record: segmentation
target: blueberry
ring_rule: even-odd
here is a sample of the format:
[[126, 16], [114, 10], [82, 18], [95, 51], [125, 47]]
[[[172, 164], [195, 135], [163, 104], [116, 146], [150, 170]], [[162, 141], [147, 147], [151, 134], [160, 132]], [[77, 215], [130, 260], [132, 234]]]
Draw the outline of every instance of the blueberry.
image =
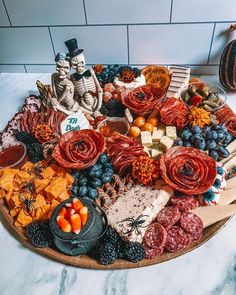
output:
[[230, 154], [228, 150], [225, 148], [221, 146], [218, 148], [218, 153], [221, 158], [227, 158], [229, 155]]
[[104, 169], [109, 168], [113, 169], [113, 165], [112, 164], [108, 162], [109, 163], [105, 163], [103, 166]]
[[215, 141], [213, 140], [210, 140], [206, 141], [206, 148], [209, 149], [215, 149], [217, 145]]
[[99, 157], [98, 162], [102, 164], [109, 162], [108, 161], [108, 157], [106, 153], [104, 153]]
[[194, 126], [193, 128], [193, 132], [196, 134], [200, 134], [201, 132], [202, 131], [200, 126]]
[[209, 139], [211, 139], [216, 140], [218, 136], [217, 132], [215, 131], [210, 131], [209, 137], [210, 135]]
[[191, 133], [189, 130], [186, 130], [182, 132], [181, 135], [182, 139], [186, 141], [188, 141], [191, 137], [192, 134]]
[[224, 143], [223, 141], [223, 143], [227, 145], [228, 144], [232, 141], [232, 135], [228, 133], [225, 133]]
[[174, 146], [183, 146], [183, 142], [182, 139], [175, 139], [174, 142]]
[[72, 186], [71, 191], [71, 192], [73, 195], [77, 195], [78, 191], [78, 186]]
[[218, 160], [219, 156], [217, 151], [213, 149], [214, 150], [209, 150], [209, 156], [212, 157], [216, 162]]
[[204, 128], [204, 133], [210, 132], [211, 131], [211, 127], [209, 126], [208, 126]]
[[186, 141], [184, 141], [183, 144], [185, 147], [191, 147], [192, 145], [190, 142]]
[[100, 177], [102, 173], [102, 169], [97, 169], [99, 170], [91, 170], [89, 174], [92, 178], [99, 178]]
[[200, 148], [198, 149], [204, 150], [206, 146], [205, 140], [202, 138], [203, 139], [196, 140], [195, 143], [195, 147]]
[[212, 128], [213, 130], [217, 131], [221, 129], [221, 126], [219, 125], [213, 125]]
[[223, 131], [219, 130], [218, 132], [217, 130], [217, 136], [219, 140], [224, 140], [225, 136], [225, 133]]
[[102, 183], [100, 179], [96, 178], [91, 181], [90, 182], [91, 187], [93, 188], [97, 188], [102, 186]]
[[193, 137], [193, 141], [194, 141], [198, 140], [202, 138], [201, 134], [194, 134]]
[[90, 169], [90, 171], [95, 171], [99, 170], [99, 166], [97, 164], [93, 165]]
[[97, 198], [98, 194], [96, 189], [89, 189], [88, 193], [88, 197], [92, 199], [93, 200]]
[[111, 178], [110, 174], [104, 173], [101, 177], [102, 184], [103, 183], [110, 183], [111, 182]]
[[104, 170], [104, 174], [108, 174], [108, 175], [112, 176], [114, 172], [112, 168], [107, 168]]
[[227, 133], [227, 128], [225, 126], [221, 126], [220, 129], [222, 131], [225, 133]]
[[103, 168], [103, 164], [99, 163], [95, 164], [100, 168], [98, 169], [102, 169]]
[[211, 131], [207, 131], [206, 133], [205, 131], [205, 138], [207, 139], [211, 139]]
[[71, 174], [75, 179], [79, 178], [80, 174], [81, 176], [80, 172], [76, 171], [72, 171]]
[[88, 191], [88, 187], [84, 185], [80, 187], [78, 191], [78, 195], [82, 197], [85, 197], [87, 195]]
[[221, 181], [218, 179], [216, 179], [213, 185], [216, 189], [220, 188], [221, 184]]
[[220, 174], [222, 176], [224, 173], [224, 171], [222, 167], [221, 166], [217, 166], [217, 174]]
[[88, 180], [87, 178], [83, 176], [84, 177], [79, 178], [77, 182], [79, 186], [82, 186], [87, 184]]

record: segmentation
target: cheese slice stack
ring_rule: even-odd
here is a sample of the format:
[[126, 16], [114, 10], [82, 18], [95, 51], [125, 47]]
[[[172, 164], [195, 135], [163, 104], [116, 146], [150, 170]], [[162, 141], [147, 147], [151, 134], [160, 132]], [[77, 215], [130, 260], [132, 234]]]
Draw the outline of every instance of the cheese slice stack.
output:
[[[120, 196], [109, 208], [106, 212], [109, 224], [117, 231], [123, 240], [127, 241], [131, 241], [142, 242], [145, 232], [148, 226], [155, 218], [162, 208], [166, 205], [170, 198], [173, 194], [173, 189], [167, 185], [161, 185], [157, 183], [154, 187], [145, 187], [140, 185], [136, 185], [127, 192]], [[141, 226], [136, 228], [131, 225], [134, 220], [142, 221]]]
[[190, 68], [186, 67], [176, 66], [171, 66], [169, 70], [169, 72], [171, 75], [171, 79], [170, 84], [168, 88], [166, 97], [168, 98], [173, 97], [177, 98], [180, 97], [180, 94], [183, 89], [188, 85], [190, 76]]

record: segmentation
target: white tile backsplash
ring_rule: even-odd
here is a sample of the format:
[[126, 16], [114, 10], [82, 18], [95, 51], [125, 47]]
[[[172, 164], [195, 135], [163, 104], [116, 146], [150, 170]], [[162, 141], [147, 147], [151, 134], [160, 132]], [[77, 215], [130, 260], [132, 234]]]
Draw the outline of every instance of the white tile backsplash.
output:
[[130, 63], [137, 64], [167, 63], [168, 64], [205, 64], [207, 61], [213, 27], [213, 24], [192, 24], [188, 25], [184, 24], [179, 24], [175, 25], [156, 25], [130, 26], [129, 31], [129, 37]]
[[195, 1], [185, 0], [173, 0], [172, 19], [173, 22], [187, 22], [218, 21], [236, 21], [236, 0], [199, 0]]
[[85, 49], [86, 61], [88, 65], [97, 63], [112, 64], [116, 63], [141, 65], [152, 64], [181, 64], [192, 65], [195, 72], [207, 74], [216, 73], [222, 50], [231, 39], [236, 38], [236, 32], [230, 35], [225, 33], [231, 23], [236, 23], [236, 0], [200, 0], [196, 1], [182, 0], [151, 0], [147, 1], [139, 0], [58, 0], [0, 0], [0, 62], [2, 71], [13, 71], [16, 63], [15, 71], [23, 71], [25, 65], [27, 72], [49, 72], [54, 71], [54, 46], [56, 51], [67, 50], [63, 42], [68, 39], [77, 37], [79, 46]]
[[25, 73], [25, 69], [24, 65], [0, 65], [0, 73]]
[[87, 15], [87, 19], [89, 24], [119, 24], [142, 23], [155, 23], [170, 22], [170, 16], [171, 0], [151, 0], [147, 1], [141, 0], [101, 0], [93, 1], [95, 0], [85, 0], [85, 3]]
[[22, 0], [18, 1], [14, 0], [4, 0], [11, 19], [12, 25], [18, 26], [39, 25], [76, 25], [85, 24], [85, 17], [83, 4], [83, 0], [67, 0], [69, 1], [61, 0]]
[[49, 34], [48, 28], [0, 28], [0, 38], [1, 42], [0, 49], [0, 64], [16, 64], [21, 63], [23, 64], [46, 63], [44, 64], [51, 63], [54, 58], [53, 50]]
[[0, 0], [0, 26], [10, 26], [9, 20], [8, 19], [6, 11], [2, 0]]
[[54, 27], [50, 28], [53, 42], [56, 52], [63, 51], [68, 51], [64, 43], [67, 40], [73, 38], [77, 38], [79, 47], [85, 49], [85, 56], [87, 64], [104, 63], [119, 63], [123, 64], [128, 62], [127, 43], [127, 30], [126, 26], [91, 26], [87, 27]]
[[217, 23], [216, 26], [214, 34], [213, 42], [212, 47], [210, 59], [209, 63], [212, 64], [219, 64], [220, 62], [220, 58], [224, 48], [231, 40], [236, 39], [236, 31], [231, 32], [230, 30], [229, 32], [230, 23]]

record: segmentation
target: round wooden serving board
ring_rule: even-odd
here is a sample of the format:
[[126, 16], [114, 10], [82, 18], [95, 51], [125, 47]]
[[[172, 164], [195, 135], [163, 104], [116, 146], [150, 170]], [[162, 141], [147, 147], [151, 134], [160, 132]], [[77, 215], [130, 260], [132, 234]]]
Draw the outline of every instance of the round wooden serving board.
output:
[[227, 218], [205, 229], [204, 229], [202, 238], [199, 242], [192, 245], [188, 248], [183, 251], [176, 253], [165, 253], [160, 257], [153, 259], [146, 259], [136, 263], [129, 262], [124, 260], [118, 260], [113, 264], [106, 266], [103, 265], [86, 255], [80, 256], [68, 256], [52, 248], [37, 248], [33, 247], [26, 237], [22, 229], [17, 227], [13, 225], [13, 219], [10, 215], [7, 207], [4, 203], [3, 198], [0, 202], [0, 211], [4, 218], [4, 223], [11, 233], [25, 246], [35, 252], [51, 259], [65, 264], [84, 268], [95, 269], [121, 269], [136, 268], [156, 264], [173, 259], [191, 251], [195, 249], [203, 244], [216, 234], [220, 229], [222, 229], [227, 222], [231, 218]]

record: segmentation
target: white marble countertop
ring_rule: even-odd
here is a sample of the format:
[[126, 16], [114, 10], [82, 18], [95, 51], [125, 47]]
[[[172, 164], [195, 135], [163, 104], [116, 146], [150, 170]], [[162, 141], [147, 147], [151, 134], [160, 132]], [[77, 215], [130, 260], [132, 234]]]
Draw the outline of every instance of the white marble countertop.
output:
[[[199, 248], [185, 255], [173, 260], [157, 265], [136, 269], [108, 271], [89, 270], [67, 266], [52, 261], [34, 253], [20, 244], [7, 230], [0, 221], [0, 295], [94, 295], [188, 295], [236, 295], [236, 217], [234, 217], [219, 233]], [[0, 130], [2, 130], [8, 121], [18, 109], [26, 96], [36, 92], [35, 82], [37, 79], [50, 83], [50, 74], [0, 74]], [[236, 94], [230, 94], [228, 102], [236, 112]], [[211, 76], [206, 77], [202, 79], [217, 84], [217, 77]]]

